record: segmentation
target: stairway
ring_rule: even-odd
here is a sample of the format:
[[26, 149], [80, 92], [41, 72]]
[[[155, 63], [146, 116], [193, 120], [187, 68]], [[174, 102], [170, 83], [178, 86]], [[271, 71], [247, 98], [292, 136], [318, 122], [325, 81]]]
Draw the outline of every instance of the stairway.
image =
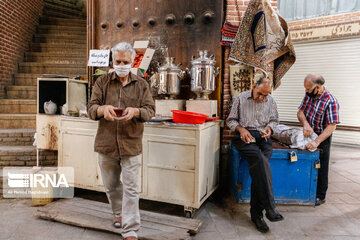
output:
[[[0, 99], [0, 167], [5, 166], [16, 165], [17, 160], [19, 165], [34, 165], [35, 147], [31, 146], [36, 126], [36, 116], [37, 108], [36, 104], [37, 92], [37, 77], [43, 74], [57, 74], [72, 77], [80, 75], [85, 76], [86, 72], [86, 20], [81, 9], [76, 3], [78, 0], [44, 0], [43, 16], [40, 18], [40, 22], [22, 62], [18, 64], [18, 73], [14, 74], [14, 85], [6, 87], [6, 99]], [[23, 145], [23, 151], [20, 151]]]

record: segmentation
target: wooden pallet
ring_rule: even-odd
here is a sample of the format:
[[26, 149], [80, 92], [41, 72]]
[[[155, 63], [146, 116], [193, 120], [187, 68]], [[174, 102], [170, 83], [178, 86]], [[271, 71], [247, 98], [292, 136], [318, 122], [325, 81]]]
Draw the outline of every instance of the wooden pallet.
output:
[[[111, 208], [109, 204], [78, 198], [72, 198], [70, 199], [62, 199], [51, 203], [39, 208], [35, 214], [39, 218], [55, 221], [86, 228], [119, 234], [122, 234], [122, 229], [113, 227], [112, 224], [113, 216]], [[138, 233], [139, 239], [152, 239], [156, 240], [175, 239], [190, 239], [190, 234], [196, 234], [199, 230], [202, 224], [201, 220], [190, 219], [140, 210], [141, 220], [141, 227]]]

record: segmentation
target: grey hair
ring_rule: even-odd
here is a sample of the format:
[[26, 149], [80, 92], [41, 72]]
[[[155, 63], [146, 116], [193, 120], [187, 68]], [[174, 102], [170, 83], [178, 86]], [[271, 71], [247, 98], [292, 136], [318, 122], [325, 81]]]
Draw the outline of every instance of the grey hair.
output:
[[306, 81], [307, 79], [313, 82], [313, 84], [324, 85], [325, 83], [325, 79], [319, 74], [308, 74], [305, 78]]
[[117, 51], [122, 52], [130, 52], [131, 54], [131, 62], [133, 62], [135, 58], [136, 54], [136, 52], [130, 43], [126, 42], [119, 42], [111, 49], [112, 55], [112, 59], [114, 63], [115, 52]]
[[255, 83], [257, 87], [261, 85], [263, 83], [266, 85], [272, 85], [271, 81], [265, 77], [263, 76], [262, 76], [258, 78]]

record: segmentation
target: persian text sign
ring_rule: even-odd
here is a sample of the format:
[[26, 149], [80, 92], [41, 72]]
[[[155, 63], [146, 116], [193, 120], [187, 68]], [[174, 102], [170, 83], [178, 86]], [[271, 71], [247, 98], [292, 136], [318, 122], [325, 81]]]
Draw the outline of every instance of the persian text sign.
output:
[[290, 32], [292, 40], [306, 40], [316, 38], [322, 38], [337, 37], [355, 34], [360, 34], [360, 22], [357, 22], [353, 23], [346, 23], [327, 26], [321, 27], [310, 28], [299, 30], [291, 30]]
[[88, 62], [88, 66], [99, 67], [105, 67], [109, 66], [109, 62], [110, 50], [90, 50], [89, 58]]

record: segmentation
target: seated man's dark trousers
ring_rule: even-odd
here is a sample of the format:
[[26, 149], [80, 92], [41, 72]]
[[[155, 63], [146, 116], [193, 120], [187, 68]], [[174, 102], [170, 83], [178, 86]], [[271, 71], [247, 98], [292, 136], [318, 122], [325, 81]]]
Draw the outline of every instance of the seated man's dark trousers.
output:
[[246, 159], [249, 165], [249, 172], [252, 180], [251, 187], [251, 199], [250, 204], [251, 208], [250, 211], [252, 220], [263, 216], [263, 210], [275, 209], [275, 205], [273, 193], [272, 180], [271, 170], [269, 160], [272, 154], [272, 143], [271, 139], [267, 139], [261, 138], [259, 131], [254, 130], [250, 130], [251, 135], [256, 139], [256, 143], [252, 143], [248, 144], [242, 141], [240, 137], [239, 133], [237, 133], [232, 141], [232, 143], [237, 149]]

